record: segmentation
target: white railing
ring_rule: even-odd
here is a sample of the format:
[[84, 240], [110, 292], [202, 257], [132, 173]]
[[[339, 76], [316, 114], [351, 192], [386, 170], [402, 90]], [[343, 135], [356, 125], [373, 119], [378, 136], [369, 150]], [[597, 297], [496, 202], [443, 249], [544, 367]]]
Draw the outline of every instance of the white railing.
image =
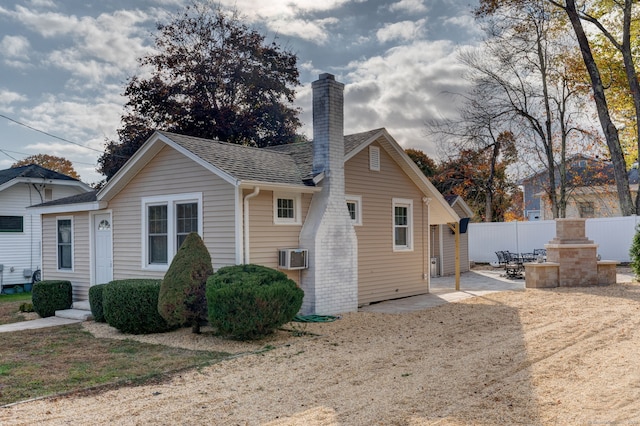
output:
[[[476, 262], [485, 263], [497, 261], [495, 251], [509, 251], [519, 253], [529, 253], [542, 247], [555, 237], [555, 221], [549, 220], [547, 221], [484, 223], [475, 223], [469, 224], [469, 259]], [[640, 222], [640, 217], [636, 216], [603, 218], [586, 219], [586, 237], [598, 245], [598, 254], [604, 259], [622, 262], [630, 262], [629, 250], [636, 227]]]

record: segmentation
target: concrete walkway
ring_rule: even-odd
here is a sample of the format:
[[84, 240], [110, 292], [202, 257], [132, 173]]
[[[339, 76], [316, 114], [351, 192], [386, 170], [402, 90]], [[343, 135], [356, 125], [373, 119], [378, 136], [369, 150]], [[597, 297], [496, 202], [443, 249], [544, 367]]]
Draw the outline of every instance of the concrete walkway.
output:
[[460, 281], [460, 291], [455, 291], [455, 276], [437, 277], [431, 278], [430, 293], [426, 294], [381, 302], [361, 307], [358, 311], [388, 313], [406, 313], [433, 307], [448, 303], [455, 302], [472, 297], [488, 294], [499, 291], [523, 291], [525, 287], [525, 279], [509, 279], [505, 277], [503, 269], [493, 270], [475, 270], [461, 274]]
[[[416, 311], [466, 299], [472, 297], [480, 296], [500, 291], [525, 291], [525, 279], [509, 279], [504, 276], [504, 270], [497, 268], [492, 270], [474, 270], [461, 274], [460, 281], [460, 291], [455, 291], [455, 276], [451, 276], [431, 278], [430, 294], [426, 294], [381, 302], [361, 307], [358, 311], [369, 312], [392, 313], [403, 313]], [[631, 274], [623, 274], [617, 273], [617, 283], [633, 282], [635, 277]]]
[[36, 329], [71, 324], [75, 323], [82, 322], [82, 320], [63, 318], [53, 316], [51, 317], [43, 318], [32, 320], [0, 325], [0, 333], [16, 331], [23, 330]]

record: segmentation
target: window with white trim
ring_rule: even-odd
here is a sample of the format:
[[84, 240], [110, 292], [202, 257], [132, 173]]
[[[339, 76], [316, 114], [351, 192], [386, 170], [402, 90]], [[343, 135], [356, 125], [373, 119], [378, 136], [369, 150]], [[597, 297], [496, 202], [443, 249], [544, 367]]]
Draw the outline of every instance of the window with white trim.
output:
[[165, 196], [146, 197], [142, 199], [142, 219], [145, 232], [143, 239], [143, 267], [149, 269], [157, 269], [162, 270], [166, 269], [189, 233], [194, 232], [202, 234], [202, 193], [191, 193], [189, 194], [177, 194]]
[[73, 270], [73, 223], [72, 218], [68, 217], [56, 218], [56, 232], [57, 262], [57, 270]]
[[297, 225], [301, 224], [301, 199], [300, 194], [284, 194], [274, 193], [273, 203], [274, 213], [274, 224], [293, 224]]
[[380, 171], [380, 148], [376, 146], [369, 146], [369, 166], [371, 171]]
[[394, 251], [413, 250], [413, 200], [407, 199], [393, 199], [393, 245]]
[[346, 200], [347, 208], [352, 221], [354, 225], [359, 226], [357, 225], [362, 225], [362, 214], [361, 207], [362, 205], [361, 196], [357, 196], [347, 195]]

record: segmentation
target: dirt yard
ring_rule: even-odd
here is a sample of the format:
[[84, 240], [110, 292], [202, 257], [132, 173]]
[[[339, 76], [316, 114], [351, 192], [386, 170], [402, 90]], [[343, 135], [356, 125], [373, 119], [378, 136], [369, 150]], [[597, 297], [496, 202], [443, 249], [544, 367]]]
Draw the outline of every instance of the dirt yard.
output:
[[[495, 293], [410, 314], [352, 313], [333, 323], [307, 325], [306, 331], [319, 335], [296, 337], [283, 332], [260, 344], [241, 344], [187, 333], [149, 337], [180, 342], [202, 349], [210, 345], [213, 349], [238, 353], [263, 348], [263, 353], [247, 354], [198, 371], [189, 371], [161, 384], [124, 388], [87, 395], [35, 401], [0, 409], [0, 424], [111, 424], [130, 425], [153, 424], [276, 425], [360, 425], [565, 424], [638, 424], [640, 418], [640, 286], [636, 283], [608, 287], [540, 290]], [[103, 325], [86, 324], [95, 334], [110, 333]]]

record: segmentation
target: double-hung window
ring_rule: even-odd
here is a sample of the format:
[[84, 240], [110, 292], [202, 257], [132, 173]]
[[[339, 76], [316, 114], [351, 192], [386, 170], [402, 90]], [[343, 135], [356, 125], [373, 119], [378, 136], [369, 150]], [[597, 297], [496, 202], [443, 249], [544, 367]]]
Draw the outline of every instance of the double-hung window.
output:
[[393, 245], [394, 251], [404, 251], [413, 249], [413, 200], [407, 199], [393, 199]]
[[300, 194], [290, 194], [274, 193], [273, 203], [274, 215], [274, 224], [293, 224], [297, 225], [301, 224], [301, 198]]
[[192, 193], [190, 194], [177, 194], [168, 196], [148, 197], [142, 199], [143, 213], [143, 228], [145, 232], [143, 239], [143, 268], [165, 270], [190, 232], [202, 233], [202, 193]]
[[71, 218], [56, 218], [56, 234], [57, 256], [57, 264], [58, 270], [73, 270], [73, 223]]

